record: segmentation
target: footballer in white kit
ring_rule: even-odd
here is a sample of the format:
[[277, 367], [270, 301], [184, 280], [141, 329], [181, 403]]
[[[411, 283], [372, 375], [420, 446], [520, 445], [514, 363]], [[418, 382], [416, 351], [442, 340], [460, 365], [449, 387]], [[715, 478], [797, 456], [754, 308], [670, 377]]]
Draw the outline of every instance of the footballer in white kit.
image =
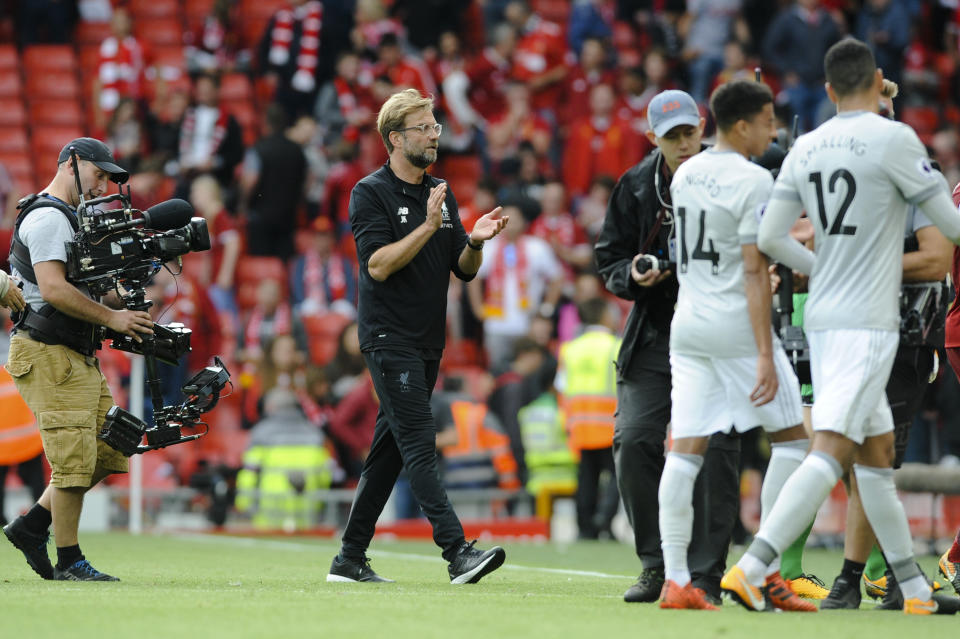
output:
[[[687, 559], [693, 521], [692, 488], [702, 466], [709, 436], [728, 429], [731, 422], [740, 433], [761, 425], [771, 434], [771, 457], [761, 496], [761, 521], [789, 475], [801, 464], [810, 443], [803, 428], [799, 382], [771, 326], [771, 292], [766, 259], [756, 247], [757, 224], [774, 182], [769, 173], [746, 158], [763, 153], [774, 134], [773, 95], [764, 84], [738, 80], [717, 88], [710, 101], [718, 127], [717, 146], [694, 156], [678, 168], [670, 187], [677, 227], [676, 254], [679, 297], [672, 324], [670, 342], [672, 443], [659, 486], [659, 521], [666, 579], [660, 601], [661, 608], [716, 609], [690, 581]], [[779, 575], [779, 565], [773, 565], [765, 576], [770, 599], [779, 609], [815, 611], [815, 607], [796, 596]]]
[[[813, 450], [785, 484], [773, 508], [746, 554], [722, 579], [722, 589], [750, 609], [763, 609], [760, 588], [766, 568], [803, 530], [845, 470], [852, 465], [865, 512], [901, 588], [907, 614], [931, 614], [940, 608], [915, 561], [907, 520], [893, 483], [893, 422], [884, 392], [899, 340], [898, 296], [901, 282], [903, 237], [908, 205], [916, 203], [953, 243], [960, 241], [960, 216], [929, 163], [925, 150], [911, 128], [876, 115], [883, 79], [868, 46], [850, 37], [832, 46], [824, 59], [828, 96], [837, 104], [838, 114], [814, 131], [798, 139], [784, 161], [758, 232], [758, 245], [768, 256], [810, 276], [804, 323], [811, 350], [811, 369], [816, 396], [812, 413], [814, 432]], [[815, 254], [788, 236], [791, 226], [804, 209], [815, 228]]]

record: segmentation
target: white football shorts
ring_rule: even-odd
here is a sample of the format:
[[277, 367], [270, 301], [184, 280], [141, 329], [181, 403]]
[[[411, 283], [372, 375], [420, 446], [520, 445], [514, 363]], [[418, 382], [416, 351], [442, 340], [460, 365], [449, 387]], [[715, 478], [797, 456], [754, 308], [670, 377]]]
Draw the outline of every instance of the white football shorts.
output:
[[886, 397], [885, 390], [899, 344], [899, 332], [874, 329], [832, 329], [811, 331], [807, 333], [811, 356], [811, 369], [814, 392], [814, 403], [812, 411], [813, 430], [827, 430], [839, 433], [859, 444], [866, 438], [880, 435], [893, 430], [893, 417]]
[[740, 433], [759, 426], [771, 433], [802, 424], [802, 408], [799, 384], [793, 369], [779, 342], [774, 342], [774, 363], [779, 384], [777, 394], [771, 402], [761, 406], [754, 406], [749, 396], [756, 382], [756, 357], [717, 358], [677, 353], [670, 353], [672, 380], [672, 438], [709, 436], [718, 432], [729, 432], [731, 425]]

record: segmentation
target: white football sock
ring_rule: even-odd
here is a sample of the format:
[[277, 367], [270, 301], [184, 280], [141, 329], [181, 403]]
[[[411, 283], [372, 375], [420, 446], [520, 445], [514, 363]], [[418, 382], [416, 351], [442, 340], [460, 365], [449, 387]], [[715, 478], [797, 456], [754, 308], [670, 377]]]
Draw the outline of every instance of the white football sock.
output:
[[[771, 444], [771, 455], [762, 485], [761, 496], [761, 528], [765, 521], [785, 483], [792, 473], [799, 467], [806, 455], [809, 445], [809, 439], [802, 439]], [[765, 575], [769, 576], [780, 570], [780, 559], [779, 554], [767, 569]]]
[[893, 477], [893, 469], [871, 467], [855, 464], [854, 469], [863, 508], [869, 522], [875, 533], [889, 565], [897, 579], [905, 599], [916, 598], [927, 600], [931, 598], [931, 590], [915, 561], [913, 551], [913, 544], [905, 511], [897, 495]]
[[694, 512], [692, 503], [694, 484], [704, 459], [699, 455], [681, 454], [670, 452], [667, 456], [659, 487], [659, 523], [666, 581], [672, 580], [682, 587], [687, 585], [691, 579], [687, 561], [688, 546], [691, 538]]
[[815, 517], [819, 508], [842, 474], [842, 466], [832, 457], [817, 450], [808, 455], [783, 485], [778, 498], [745, 556], [752, 555], [758, 562], [740, 560], [738, 564], [744, 571], [749, 582], [759, 587], [763, 584], [767, 569], [777, 556], [793, 542]]

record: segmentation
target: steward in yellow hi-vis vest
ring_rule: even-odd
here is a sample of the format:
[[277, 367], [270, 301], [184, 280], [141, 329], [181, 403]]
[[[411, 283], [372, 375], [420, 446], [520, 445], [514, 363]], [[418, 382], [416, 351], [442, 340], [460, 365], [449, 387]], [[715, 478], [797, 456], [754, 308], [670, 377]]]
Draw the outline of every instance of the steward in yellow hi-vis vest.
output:
[[243, 468], [237, 476], [237, 495], [236, 504], [238, 511], [251, 513], [254, 526], [261, 529], [293, 530], [307, 528], [315, 524], [322, 504], [314, 493], [331, 485], [335, 463], [325, 446], [322, 432], [304, 417], [299, 408], [295, 395], [288, 390], [274, 389], [268, 393], [264, 401], [265, 418], [253, 428], [249, 447], [243, 458]]
[[[614, 365], [621, 341], [614, 332], [619, 323], [616, 307], [602, 297], [582, 301], [578, 306], [581, 321], [585, 328], [581, 335], [561, 346], [555, 386], [559, 397], [559, 404], [565, 416], [570, 448], [579, 457], [577, 500], [578, 522], [581, 538], [594, 539], [601, 533], [609, 534], [610, 523], [619, 505], [619, 496], [616, 486], [613, 452], [613, 440], [616, 406], [616, 373]], [[608, 487], [601, 491], [601, 481], [605, 481]]]

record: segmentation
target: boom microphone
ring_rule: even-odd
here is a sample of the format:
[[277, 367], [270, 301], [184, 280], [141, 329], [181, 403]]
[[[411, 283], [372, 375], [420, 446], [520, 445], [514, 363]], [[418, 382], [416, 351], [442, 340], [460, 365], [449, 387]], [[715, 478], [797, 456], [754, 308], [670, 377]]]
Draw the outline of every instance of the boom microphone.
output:
[[141, 226], [154, 230], [165, 231], [180, 228], [190, 223], [194, 210], [191, 204], [181, 199], [172, 199], [157, 204], [142, 212], [143, 217], [107, 225], [105, 231], [119, 231]]
[[172, 199], [159, 203], [142, 212], [146, 228], [165, 231], [175, 229], [189, 224], [194, 212], [193, 206], [185, 200], [179, 199]]

